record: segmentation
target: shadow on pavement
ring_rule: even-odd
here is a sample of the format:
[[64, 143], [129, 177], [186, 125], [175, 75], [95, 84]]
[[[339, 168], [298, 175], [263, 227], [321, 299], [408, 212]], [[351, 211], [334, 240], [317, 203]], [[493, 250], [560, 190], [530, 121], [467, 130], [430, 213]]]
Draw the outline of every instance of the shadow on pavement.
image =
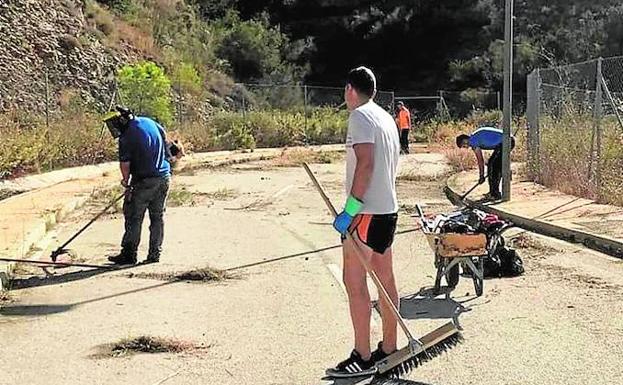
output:
[[460, 329], [459, 316], [463, 313], [471, 311], [471, 309], [458, 302], [451, 298], [434, 296], [432, 293], [432, 288], [422, 288], [419, 292], [409, 296], [402, 297], [400, 304], [400, 313], [406, 319], [451, 319]]
[[0, 315], [5, 316], [42, 316], [56, 314], [69, 311], [81, 305], [98, 302], [110, 299], [154, 289], [178, 283], [183, 281], [169, 281], [140, 288], [86, 300], [74, 303], [66, 304], [52, 304], [48, 305], [44, 304], [26, 305], [17, 305], [4, 307], [0, 308]]
[[16, 290], [61, 284], [85, 279], [111, 272], [116, 272], [135, 268], [141, 266], [141, 264], [118, 267], [114, 265], [100, 267], [88, 270], [83, 270], [66, 273], [43, 276], [34, 276], [26, 278], [16, 278], [11, 280], [11, 290]]
[[343, 379], [334, 379], [326, 377], [322, 380], [324, 380], [323, 385], [430, 385], [432, 384], [422, 382], [404, 379], [391, 379], [378, 376], [373, 377], [363, 377]]

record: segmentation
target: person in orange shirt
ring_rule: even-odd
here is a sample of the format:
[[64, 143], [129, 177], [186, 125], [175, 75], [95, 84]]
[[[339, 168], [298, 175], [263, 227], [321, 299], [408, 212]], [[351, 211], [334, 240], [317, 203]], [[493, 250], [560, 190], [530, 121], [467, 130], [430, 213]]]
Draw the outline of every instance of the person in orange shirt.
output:
[[397, 126], [400, 132], [401, 153], [405, 154], [409, 154], [409, 131], [411, 127], [411, 116], [409, 111], [401, 100], [397, 103], [398, 111], [396, 120]]

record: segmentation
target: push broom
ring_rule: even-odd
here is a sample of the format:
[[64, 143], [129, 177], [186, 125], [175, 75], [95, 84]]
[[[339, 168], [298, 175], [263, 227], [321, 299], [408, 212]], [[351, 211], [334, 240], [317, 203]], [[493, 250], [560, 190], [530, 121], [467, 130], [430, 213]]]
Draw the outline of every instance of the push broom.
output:
[[[408, 339], [408, 345], [390, 355], [381, 361], [376, 363], [378, 374], [395, 377], [405, 374], [422, 364], [440, 355], [444, 352], [452, 348], [462, 341], [462, 337], [454, 322], [450, 322], [417, 339], [413, 337], [400, 313], [390, 298], [387, 292], [369, 263], [364, 257], [359, 244], [355, 242], [351, 234], [347, 232], [346, 237], [353, 242], [359, 260], [372, 280], [377, 289], [379, 296], [387, 305], [398, 324]], [[338, 215], [333, 205], [308, 165], [304, 162], [303, 166], [334, 218]]]

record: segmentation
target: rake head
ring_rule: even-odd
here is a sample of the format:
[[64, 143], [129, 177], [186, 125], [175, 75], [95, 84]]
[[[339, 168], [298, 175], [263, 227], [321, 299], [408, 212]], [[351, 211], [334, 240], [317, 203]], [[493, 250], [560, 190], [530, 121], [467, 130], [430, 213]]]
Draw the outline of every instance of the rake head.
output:
[[376, 365], [378, 369], [378, 373], [392, 378], [398, 378], [447, 351], [453, 348], [463, 341], [463, 337], [452, 321], [424, 336], [420, 340], [422, 346], [415, 349], [410, 345], [398, 351], [387, 357]]

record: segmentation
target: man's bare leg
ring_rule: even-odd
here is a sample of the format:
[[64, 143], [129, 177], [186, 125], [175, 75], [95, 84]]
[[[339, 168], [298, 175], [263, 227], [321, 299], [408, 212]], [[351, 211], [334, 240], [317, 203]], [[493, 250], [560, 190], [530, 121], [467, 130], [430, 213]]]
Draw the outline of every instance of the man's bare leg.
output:
[[[392, 252], [391, 247], [386, 250], [384, 254], [372, 253], [371, 262], [373, 268], [383, 286], [386, 290], [397, 309], [399, 309], [399, 298], [395, 278], [393, 273]], [[386, 302], [381, 299], [379, 294], [380, 309], [383, 328], [383, 337], [382, 348], [385, 353], [392, 353], [396, 350], [397, 342], [397, 322]]]
[[[370, 345], [370, 320], [371, 316], [370, 295], [368, 289], [366, 278], [366, 272], [357, 255], [357, 251], [355, 246], [351, 240], [345, 240], [343, 246], [343, 279], [349, 300], [350, 311], [354, 332], [355, 344], [355, 348], [360, 355], [364, 360], [368, 360], [371, 356]], [[359, 249], [362, 250], [365, 258], [370, 258], [371, 250], [358, 241], [356, 242], [360, 245]]]

